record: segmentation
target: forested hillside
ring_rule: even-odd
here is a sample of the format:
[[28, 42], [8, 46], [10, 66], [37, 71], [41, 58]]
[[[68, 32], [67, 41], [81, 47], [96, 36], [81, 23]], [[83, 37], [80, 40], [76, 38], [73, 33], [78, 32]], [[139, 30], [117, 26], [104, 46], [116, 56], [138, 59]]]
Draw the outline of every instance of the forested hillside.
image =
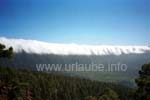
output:
[[[40, 72], [22, 69], [13, 69], [15, 68], [10, 66], [8, 67], [0, 67], [0, 100], [139, 100], [143, 99], [146, 100], [150, 100], [150, 95], [149, 97], [150, 91], [150, 77], [149, 79], [150, 73], [150, 64], [144, 64], [139, 72], [139, 76], [135, 81], [138, 87], [135, 89], [128, 88], [117, 83], [94, 81], [82, 78], [77, 77], [65, 76], [64, 74], [58, 73], [52, 73]], [[7, 49], [6, 50], [4, 45], [0, 45], [0, 57], [3, 58], [12, 58], [13, 56], [13, 48], [11, 47]]]
[[27, 70], [19, 70], [8, 68], [6, 68], [0, 67], [0, 100], [126, 100], [129, 95], [129, 93], [130, 89], [113, 83], [106, 83], [95, 81], [91, 81], [86, 79], [82, 79], [73, 77], [69, 77], [58, 74], [50, 74], [38, 72], [34, 72]]
[[[134, 87], [135, 87], [134, 79], [138, 76], [138, 71], [140, 68], [144, 63], [148, 63], [150, 58], [150, 53], [140, 54], [135, 54], [115, 56], [116, 55], [100, 56], [87, 56], [81, 55], [83, 56], [71, 55], [66, 56], [60, 55], [51, 55], [53, 54], [47, 55], [29, 54], [25, 52], [20, 52], [22, 53], [14, 53], [14, 57], [11, 60], [9, 59], [0, 58], [0, 65], [9, 67], [13, 67], [19, 69], [25, 69], [37, 71], [36, 64], [62, 64], [64, 68], [65, 63], [66, 64], [76, 64], [74, 63], [83, 64], [93, 64], [91, 63], [98, 64], [104, 64], [104, 65], [106, 69], [109, 65], [110, 64], [115, 64], [119, 63], [121, 64], [125, 64], [128, 66], [127, 71], [119, 71], [105, 72], [101, 71], [87, 72], [89, 71], [84, 72], [80, 72], [74, 71], [76, 72], [71, 71], [70, 73], [70, 77], [71, 75], [75, 76], [84, 77], [93, 80], [103, 81], [107, 82], [112, 81], [118, 82], [127, 86]], [[66, 73], [62, 71], [56, 72], [58, 73], [62, 73], [66, 74]], [[49, 71], [47, 72], [52, 72], [50, 71]]]

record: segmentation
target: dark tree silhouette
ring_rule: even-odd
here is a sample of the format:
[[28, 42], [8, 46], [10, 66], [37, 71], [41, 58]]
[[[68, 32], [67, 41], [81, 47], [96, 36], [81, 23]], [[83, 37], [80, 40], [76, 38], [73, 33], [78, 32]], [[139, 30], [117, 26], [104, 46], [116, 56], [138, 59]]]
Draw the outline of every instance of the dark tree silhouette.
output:
[[6, 46], [2, 44], [0, 44], [0, 58], [3, 58], [1, 57], [6, 58], [12, 58], [13, 56], [13, 49], [14, 48], [10, 47], [7, 49], [6, 50]]
[[138, 87], [138, 89], [136, 91], [134, 96], [135, 100], [150, 100], [150, 63], [148, 64], [144, 64], [139, 72], [139, 79], [138, 77], [135, 81]]

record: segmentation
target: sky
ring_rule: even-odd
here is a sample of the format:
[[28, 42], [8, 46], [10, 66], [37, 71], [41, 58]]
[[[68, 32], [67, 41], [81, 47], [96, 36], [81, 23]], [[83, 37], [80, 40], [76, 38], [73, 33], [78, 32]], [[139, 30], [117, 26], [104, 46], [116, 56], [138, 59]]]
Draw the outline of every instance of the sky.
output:
[[0, 37], [29, 39], [44, 41], [54, 43], [75, 43], [79, 44], [108, 45], [150, 45], [150, 0], [0, 0]]

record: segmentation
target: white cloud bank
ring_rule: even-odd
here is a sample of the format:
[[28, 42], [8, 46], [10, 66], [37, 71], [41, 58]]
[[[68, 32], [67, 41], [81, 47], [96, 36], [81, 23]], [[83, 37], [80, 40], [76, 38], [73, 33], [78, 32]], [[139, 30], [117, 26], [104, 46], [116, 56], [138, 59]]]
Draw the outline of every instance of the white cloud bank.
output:
[[14, 50], [14, 52], [22, 52], [22, 50], [23, 50], [28, 53], [45, 54], [49, 54], [66, 55], [108, 55], [113, 54], [113, 55], [130, 54], [134, 54], [141, 53], [150, 52], [150, 47], [146, 46], [113, 46], [95, 45], [85, 45], [69, 44], [65, 44], [49, 43], [33, 40], [15, 39], [10, 39], [2, 37], [0, 37], [0, 43], [4, 44], [8, 47], [12, 46]]

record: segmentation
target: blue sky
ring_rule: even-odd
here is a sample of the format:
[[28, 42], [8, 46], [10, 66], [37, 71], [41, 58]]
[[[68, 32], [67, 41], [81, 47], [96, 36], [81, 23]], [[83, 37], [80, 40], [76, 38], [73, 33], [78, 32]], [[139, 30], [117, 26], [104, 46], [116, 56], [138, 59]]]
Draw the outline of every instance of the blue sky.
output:
[[61, 43], [67, 43], [88, 44], [92, 44], [115, 45], [146, 45], [150, 44], [150, 0], [0, 0], [0, 36], [4, 37], [13, 38], [33, 39], [38, 40], [50, 42]]

